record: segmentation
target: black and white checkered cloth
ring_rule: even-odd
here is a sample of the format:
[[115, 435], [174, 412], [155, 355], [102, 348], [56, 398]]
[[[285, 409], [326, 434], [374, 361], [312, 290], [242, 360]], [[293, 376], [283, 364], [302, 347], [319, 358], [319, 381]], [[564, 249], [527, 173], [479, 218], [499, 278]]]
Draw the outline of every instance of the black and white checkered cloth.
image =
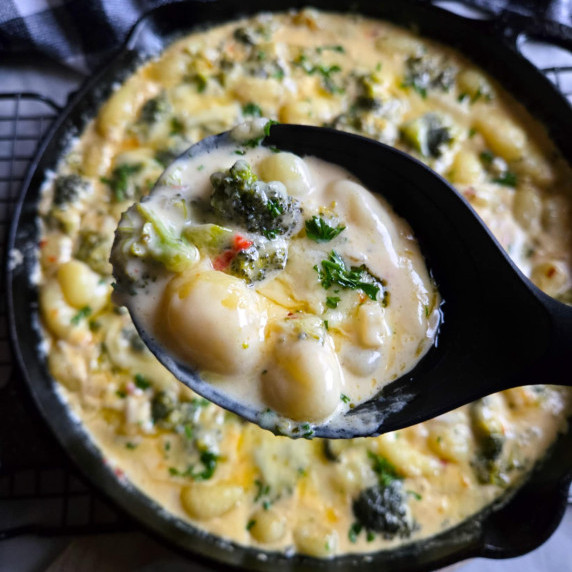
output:
[[[29, 55], [40, 54], [46, 55], [80, 72], [88, 73], [100, 65], [125, 39], [132, 26], [142, 14], [154, 7], [178, 0], [0, 0], [0, 57], [7, 52]], [[554, 21], [572, 27], [572, 0], [460, 0], [464, 3], [486, 9], [496, 14], [505, 11], [535, 19]]]
[[133, 25], [141, 15], [152, 8], [174, 0], [0, 0], [0, 54], [8, 52], [32, 56], [36, 54], [43, 54], [65, 65], [83, 73], [89, 73], [109, 57], [111, 53], [121, 45]]

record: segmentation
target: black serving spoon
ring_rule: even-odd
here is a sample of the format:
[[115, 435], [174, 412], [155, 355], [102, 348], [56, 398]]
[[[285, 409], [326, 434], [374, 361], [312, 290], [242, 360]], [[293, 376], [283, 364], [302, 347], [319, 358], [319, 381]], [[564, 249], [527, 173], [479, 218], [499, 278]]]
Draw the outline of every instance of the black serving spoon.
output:
[[[352, 173], [370, 190], [383, 196], [414, 230], [443, 300], [441, 325], [436, 343], [414, 369], [387, 385], [372, 399], [359, 405], [334, 422], [312, 426], [312, 436], [328, 438], [347, 438], [385, 433], [418, 423], [497, 391], [529, 384], [572, 385], [572, 309], [543, 293], [520, 272], [464, 198], [448, 183], [424, 164], [396, 149], [364, 137], [326, 128], [281, 124], [272, 126], [261, 145], [296, 153], [301, 156], [311, 155], [339, 165]], [[139, 327], [137, 317], [132, 315], [135, 324], [148, 347], [177, 378], [199, 394], [255, 423], [260, 423], [259, 411], [234, 401], [170, 354], [147, 332]], [[227, 133], [205, 139], [191, 147], [183, 156], [198, 156], [230, 141]]]

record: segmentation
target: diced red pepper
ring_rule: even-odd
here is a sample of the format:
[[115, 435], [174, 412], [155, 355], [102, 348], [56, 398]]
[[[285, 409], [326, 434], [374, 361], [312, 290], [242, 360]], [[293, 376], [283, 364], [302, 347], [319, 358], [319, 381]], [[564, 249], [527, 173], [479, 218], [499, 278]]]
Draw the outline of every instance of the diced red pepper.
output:
[[217, 257], [213, 261], [213, 268], [218, 271], [221, 271], [227, 268], [232, 260], [236, 254], [236, 252], [231, 250], [224, 251]]
[[234, 250], [239, 251], [245, 250], [252, 246], [253, 242], [247, 239], [241, 235], [238, 234], [234, 236], [233, 245]]

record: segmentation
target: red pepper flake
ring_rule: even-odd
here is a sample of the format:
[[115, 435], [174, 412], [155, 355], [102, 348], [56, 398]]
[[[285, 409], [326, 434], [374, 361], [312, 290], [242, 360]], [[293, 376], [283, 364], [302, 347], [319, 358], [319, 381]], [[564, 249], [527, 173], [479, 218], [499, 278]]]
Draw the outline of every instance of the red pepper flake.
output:
[[236, 252], [230, 250], [226, 250], [213, 260], [213, 268], [218, 271], [221, 271], [227, 268], [232, 260], [236, 256]]
[[43, 239], [39, 241], [39, 248], [43, 248], [47, 243], [47, 240], [45, 239]]
[[476, 197], [476, 192], [474, 188], [470, 187], [462, 191], [462, 193], [468, 201], [473, 201]]
[[120, 479], [124, 477], [125, 475], [123, 470], [119, 468], [115, 468], [114, 471], [115, 476], [119, 478]]
[[551, 266], [547, 269], [546, 274], [546, 275], [548, 278], [552, 278], [556, 272], [556, 268], [553, 266]]
[[252, 247], [253, 242], [238, 234], [234, 236], [233, 245], [233, 249], [237, 251], [242, 251], [248, 249], [251, 245]]

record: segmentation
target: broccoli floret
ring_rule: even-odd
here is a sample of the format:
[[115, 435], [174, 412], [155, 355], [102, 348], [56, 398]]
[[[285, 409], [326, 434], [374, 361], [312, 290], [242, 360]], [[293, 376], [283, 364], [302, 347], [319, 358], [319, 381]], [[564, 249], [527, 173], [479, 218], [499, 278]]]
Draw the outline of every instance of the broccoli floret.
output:
[[441, 155], [441, 146], [450, 142], [452, 138], [449, 127], [444, 125], [442, 117], [434, 113], [428, 113], [420, 117], [405, 123], [401, 126], [400, 130], [403, 140], [409, 145], [424, 156], [437, 158]]
[[148, 100], [141, 109], [138, 120], [138, 123], [143, 124], [150, 125], [155, 123], [164, 117], [172, 109], [164, 93], [163, 93], [153, 98]]
[[214, 190], [211, 196], [210, 204], [219, 216], [226, 220], [245, 227], [248, 231], [260, 233], [270, 239], [280, 235], [289, 236], [298, 227], [301, 219], [301, 210], [299, 201], [287, 194], [284, 185], [279, 182], [266, 183], [259, 180], [247, 162], [239, 159], [227, 172], [216, 172], [212, 174], [210, 179]]
[[190, 401], [179, 401], [173, 393], [166, 391], [160, 391], [152, 398], [151, 405], [151, 416], [154, 423], [166, 429], [176, 429], [188, 424], [194, 424], [198, 414], [198, 410], [208, 407], [210, 403], [207, 399], [195, 398]]
[[407, 495], [403, 488], [402, 481], [395, 479], [384, 485], [380, 484], [369, 488], [362, 491], [353, 503], [353, 512], [359, 524], [368, 530], [382, 533], [384, 538], [390, 539], [396, 536], [403, 538], [408, 537], [414, 529], [414, 524], [407, 503]]
[[506, 438], [502, 431], [502, 424], [491, 408], [490, 399], [484, 398], [473, 403], [470, 410], [471, 424], [477, 443], [477, 452], [472, 464], [478, 479], [481, 483], [504, 485], [507, 481], [506, 474], [506, 464], [503, 459], [503, 454]]
[[197, 261], [199, 256], [197, 248], [182, 237], [177, 237], [171, 228], [163, 222], [157, 214], [143, 203], [137, 203], [136, 209], [145, 221], [141, 231], [141, 236], [136, 247], [131, 249], [131, 253], [136, 256], [148, 256], [164, 265], [171, 272], [181, 272]]
[[80, 260], [86, 263], [95, 271], [103, 275], [111, 275], [111, 267], [109, 263], [109, 258], [112, 242], [112, 237], [93, 230], [84, 230], [79, 232], [79, 240], [75, 256]]
[[83, 193], [87, 190], [89, 183], [79, 175], [75, 174], [70, 174], [57, 177], [54, 183], [53, 206], [60, 208], [64, 208], [69, 204], [77, 201]]
[[161, 149], [156, 152], [154, 158], [163, 168], [167, 167], [177, 158], [180, 153], [173, 149]]
[[[192, 244], [183, 236], [179, 236], [175, 228], [161, 220], [161, 215], [157, 213], [145, 203], [137, 203], [123, 213], [116, 231], [115, 240], [111, 252], [111, 262], [119, 290], [125, 290], [135, 295], [134, 287], [145, 287], [150, 279], [154, 279], [154, 273], [151, 269], [142, 276], [131, 268], [128, 262], [131, 257], [146, 259], [163, 266], [170, 272], [181, 273], [199, 260], [199, 252], [196, 246]], [[185, 205], [184, 201], [174, 200], [171, 205], [175, 208], [180, 205], [183, 210]], [[143, 220], [141, 224], [140, 216]]]
[[457, 70], [452, 66], [447, 64], [445, 60], [438, 58], [433, 58], [426, 56], [412, 56], [407, 59], [406, 64], [405, 79], [403, 83], [403, 87], [411, 87], [423, 97], [426, 97], [429, 89], [439, 89], [442, 91], [447, 91], [451, 88], [455, 81]]
[[101, 181], [107, 185], [111, 189], [113, 197], [116, 202], [120, 202], [136, 198], [140, 190], [132, 183], [132, 177], [143, 169], [143, 164], [139, 163], [133, 164], [126, 163], [116, 167], [112, 172], [110, 178], [102, 177]]
[[271, 29], [267, 26], [260, 24], [255, 26], [253, 25], [240, 27], [235, 30], [233, 35], [236, 40], [246, 45], [254, 46], [264, 42], [270, 40], [271, 36]]
[[277, 270], [281, 270], [285, 267], [287, 259], [287, 247], [283, 240], [278, 239], [276, 240], [259, 242], [252, 244], [249, 248], [239, 251], [232, 260], [229, 267], [229, 273], [243, 279], [248, 283], [256, 282], [265, 278], [270, 271]]

